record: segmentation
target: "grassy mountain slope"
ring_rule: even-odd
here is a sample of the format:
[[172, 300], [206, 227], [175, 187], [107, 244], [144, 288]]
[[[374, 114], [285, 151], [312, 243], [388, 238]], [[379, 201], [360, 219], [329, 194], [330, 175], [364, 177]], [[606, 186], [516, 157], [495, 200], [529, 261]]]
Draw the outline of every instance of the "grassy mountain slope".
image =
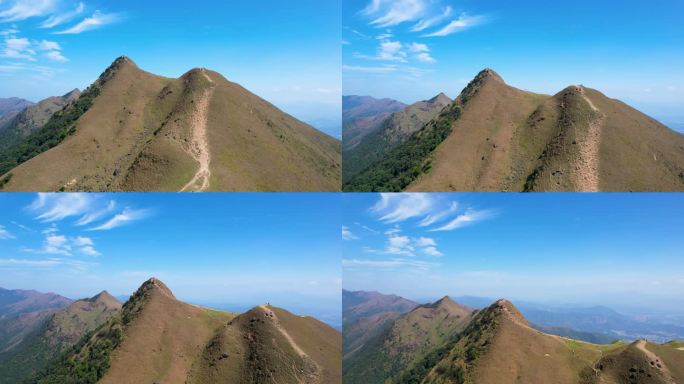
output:
[[343, 112], [342, 116], [343, 128], [343, 149], [346, 150], [350, 149], [357, 145], [364, 137], [372, 132], [376, 129], [393, 113], [404, 109], [408, 105], [392, 99], [378, 99], [368, 96], [363, 96], [349, 95], [343, 96], [342, 103]]
[[343, 145], [343, 180], [348, 180], [353, 176], [380, 159], [390, 150], [403, 142], [415, 132], [419, 130], [429, 121], [436, 117], [445, 106], [452, 102], [445, 94], [441, 93], [429, 100], [420, 101], [409, 106], [400, 111], [393, 113], [383, 121], [379, 127], [368, 133], [355, 145]]
[[422, 359], [433, 350], [442, 346], [467, 325], [471, 318], [472, 310], [459, 305], [446, 297], [432, 304], [419, 306], [410, 312], [396, 319], [389, 328], [365, 344], [362, 349], [349, 358], [344, 359], [344, 383], [384, 383], [389, 379], [397, 377], [407, 368], [412, 366]]
[[134, 383], [260, 383], [264, 382], [322, 384], [341, 382], [341, 336], [339, 332], [313, 318], [295, 315], [276, 307], [262, 305], [240, 315], [212, 310], [178, 301], [161, 281], [153, 278], [144, 283], [123, 306], [122, 310], [99, 327], [88, 333], [73, 346], [27, 382], [45, 384]]
[[35, 104], [25, 99], [14, 97], [8, 98], [0, 98], [0, 116], [4, 115], [11, 112], [18, 112], [24, 109], [29, 106]]
[[228, 81], [215, 72], [209, 72], [216, 85], [210, 108], [208, 124], [210, 151], [212, 155], [212, 185], [214, 190], [237, 191], [338, 191], [340, 187], [341, 164], [340, 145], [339, 141], [284, 113], [266, 101], [256, 96], [237, 84]]
[[[391, 150], [380, 160], [353, 177], [342, 186], [346, 191], [400, 191], [405, 189], [420, 176], [429, 172], [429, 176], [435, 174], [431, 169], [437, 166], [441, 166], [442, 162], [433, 160], [433, 152], [444, 142], [451, 137], [455, 121], [460, 121], [467, 110], [479, 110], [489, 106], [487, 102], [479, 103], [481, 94], [493, 98], [500, 92], [509, 90], [503, 84], [499, 76], [488, 68], [476, 76], [453, 102], [442, 110], [440, 114], [401, 144]], [[509, 122], [500, 117], [507, 116], [509, 111], [517, 114], [529, 104], [533, 107], [539, 96], [521, 92], [512, 95], [517, 101], [517, 105], [510, 105], [498, 106], [490, 120], [494, 121], [490, 135], [499, 134], [503, 137], [507, 136]], [[493, 138], [483, 137], [483, 147], [492, 147], [496, 144], [488, 144]], [[482, 117], [472, 116], [479, 122]], [[468, 130], [463, 130], [469, 134], [477, 134]], [[484, 132], [478, 136], [487, 136]]]
[[367, 317], [376, 314], [386, 312], [396, 312], [403, 313], [408, 312], [419, 305], [412, 301], [396, 295], [386, 295], [378, 292], [358, 291], [351, 291], [343, 290], [342, 302], [343, 310], [343, 322], [351, 322], [363, 317]]
[[80, 92], [77, 88], [64, 95], [51, 97], [41, 101], [36, 104], [28, 106], [11, 119], [4, 124], [0, 123], [0, 148], [5, 148], [15, 144], [25, 137], [41, 128], [47, 123], [54, 113], [62, 109], [68, 104], [74, 101], [80, 96]]
[[387, 330], [394, 320], [418, 306], [418, 304], [414, 302], [395, 295], [384, 295], [377, 292], [353, 291], [343, 290], [343, 351], [345, 360], [352, 358], [354, 354], [361, 350], [365, 344]]
[[312, 318], [296, 316], [282, 309], [264, 305], [255, 308], [238, 316], [226, 325], [208, 344], [201, 358], [193, 369], [188, 383], [213, 383], [217, 382], [248, 383], [337, 383], [341, 383], [341, 334], [330, 327]]
[[52, 314], [43, 325], [27, 337], [0, 362], [0, 383], [17, 383], [29, 377], [41, 369], [67, 349], [75, 344], [87, 333], [93, 330], [107, 321], [121, 309], [121, 304], [108, 293], [104, 292], [92, 298], [75, 301], [65, 309]]
[[214, 72], [203, 69], [193, 69], [177, 79], [164, 78], [142, 71], [129, 58], [121, 57], [114, 62], [92, 86], [73, 104], [54, 116], [42, 129], [29, 136], [21, 143], [0, 153], [0, 173], [8, 171], [0, 182], [6, 190], [124, 191], [233, 190], [338, 190], [341, 171], [339, 141], [326, 135], [278, 110], [270, 104]]
[[34, 104], [33, 102], [19, 98], [13, 97], [11, 98], [0, 98], [0, 133], [3, 131], [5, 126], [18, 114], [23, 110], [28, 107]]
[[230, 320], [234, 315], [183, 303], [175, 299], [170, 290], [159, 280], [152, 278], [144, 283], [124, 305], [119, 315], [114, 316], [107, 322], [85, 336], [71, 349], [46, 369], [38, 374], [32, 382], [41, 383], [143, 383], [147, 382], [184, 383], [195, 357], [223, 322]]
[[570, 86], [552, 97], [533, 94], [509, 86], [493, 71], [487, 69], [479, 73], [451, 105], [403, 144], [391, 151], [383, 158], [345, 184], [345, 190], [472, 191], [684, 191], [684, 136], [616, 100], [609, 99], [597, 91], [581, 86]]
[[[638, 341], [629, 345], [619, 342], [603, 345], [581, 342], [568, 338], [546, 334], [532, 328], [515, 306], [505, 300], [500, 300], [489, 307], [478, 312], [463, 331], [445, 348], [434, 349], [424, 358], [400, 376], [395, 383], [434, 383], [447, 384], [476, 383], [480, 384], [535, 383], [583, 384], [602, 383], [606, 384], [631, 383], [682, 383], [672, 372], [680, 373], [679, 367], [684, 357], [684, 353], [669, 345], [659, 345]], [[670, 370], [667, 361], [678, 368]], [[659, 350], [655, 354], [649, 350]]]
[[666, 345], [658, 345], [649, 343], [644, 340], [639, 340], [625, 347], [606, 354], [595, 364], [585, 383], [595, 384], [604, 383], [616, 384], [620, 383], [659, 384], [674, 384], [684, 382], [684, 353]]
[[0, 288], [0, 362], [9, 357], [12, 350], [21, 344], [27, 336], [39, 329], [52, 314], [65, 308], [71, 304], [71, 300], [53, 293], [41, 293], [29, 290], [8, 290]]

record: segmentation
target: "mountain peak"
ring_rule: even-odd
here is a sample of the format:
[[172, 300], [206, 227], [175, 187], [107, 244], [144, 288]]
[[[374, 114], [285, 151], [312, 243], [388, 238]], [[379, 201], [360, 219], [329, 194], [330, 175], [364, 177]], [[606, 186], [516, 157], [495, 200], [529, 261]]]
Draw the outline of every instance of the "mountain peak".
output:
[[434, 303], [434, 305], [439, 306], [449, 305], [452, 304], [457, 304], [447, 295], [446, 295]]
[[116, 58], [112, 64], [112, 66], [117, 66], [130, 65], [137, 66], [130, 58], [124, 55], [120, 56], [121, 57]]
[[527, 321], [522, 314], [513, 303], [505, 299], [500, 299], [490, 306], [490, 309], [513, 320], [517, 322], [522, 322], [527, 325]]
[[432, 104], [436, 104], [434, 103], [440, 104], [444, 104], [444, 105], [448, 104], [452, 101], [451, 100], [447, 95], [442, 92], [439, 93], [439, 94], [428, 100], [427, 99], [427, 103]]
[[120, 307], [121, 303], [114, 297], [110, 293], [105, 290], [103, 291], [88, 300], [88, 301], [96, 303], [101, 303], [109, 307]]
[[476, 79], [485, 80], [491, 79], [494, 80], [504, 83], [503, 79], [500, 75], [490, 68], [486, 68], [481, 71], [480, 71], [476, 77]]
[[175, 297], [170, 289], [160, 280], [154, 277], [152, 277], [142, 284], [138, 291], [142, 291], [142, 293], [153, 292], [158, 292], [167, 296], [169, 296], [175, 299]]
[[75, 88], [62, 96], [62, 98], [68, 100], [72, 100], [76, 99], [80, 96], [81, 92], [78, 88]]

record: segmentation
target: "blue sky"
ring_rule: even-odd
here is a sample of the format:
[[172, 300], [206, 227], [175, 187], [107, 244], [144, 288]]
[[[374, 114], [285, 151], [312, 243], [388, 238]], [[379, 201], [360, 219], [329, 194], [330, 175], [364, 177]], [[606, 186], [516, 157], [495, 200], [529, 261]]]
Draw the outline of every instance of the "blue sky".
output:
[[684, 128], [684, 32], [681, 26], [684, 15], [684, 2], [668, 0], [625, 0], [618, 3], [591, 0], [559, 1], [531, 0], [527, 1], [427, 0], [345, 0], [343, 6], [343, 93], [395, 98], [407, 103], [429, 98], [443, 91], [453, 99], [482, 68], [490, 67], [499, 73], [510, 85], [539, 93], [554, 94], [569, 85], [581, 83], [619, 99], [669, 124]]
[[519, 194], [503, 193], [433, 194], [343, 194], [343, 210], [343, 287], [350, 290], [376, 290], [416, 299], [441, 297], [445, 295], [504, 298], [542, 303], [562, 303], [582, 305], [605, 305], [618, 308], [639, 306], [643, 309], [665, 310], [682, 314], [684, 306], [684, 198], [681, 194], [553, 193]]
[[178, 77], [193, 67], [206, 67], [217, 71], [288, 112], [329, 132], [339, 136], [341, 102], [340, 47], [340, 1], [300, 0], [286, 5], [277, 0], [241, 1], [196, 1], [191, 3], [175, 0], [164, 1], [162, 6], [157, 2], [130, 0], [109, 1], [101, 0], [78, 1], [68, 0], [2, 0], [0, 7], [0, 97], [18, 96], [34, 101], [88, 86], [119, 55], [128, 55], [143, 69], [163, 76]]
[[215, 194], [122, 193], [112, 194], [6, 194], [0, 194], [0, 287], [11, 289], [34, 289], [44, 292], [51, 291], [73, 298], [89, 297], [105, 289], [115, 295], [130, 294], [145, 280], [154, 276], [165, 282], [180, 300], [224, 309], [241, 310], [267, 302], [301, 313], [311, 314], [332, 324], [339, 324], [341, 299], [340, 196], [336, 194], [251, 194], [247, 193]]

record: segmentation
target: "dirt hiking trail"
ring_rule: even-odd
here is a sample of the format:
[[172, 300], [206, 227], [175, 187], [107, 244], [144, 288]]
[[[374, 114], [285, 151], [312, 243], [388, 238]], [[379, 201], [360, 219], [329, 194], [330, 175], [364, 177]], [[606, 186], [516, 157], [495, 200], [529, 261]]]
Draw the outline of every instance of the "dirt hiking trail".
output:
[[583, 98], [598, 116], [598, 117], [590, 121], [587, 133], [581, 142], [579, 147], [580, 157], [576, 166], [577, 172], [577, 188], [579, 191], [592, 192], [599, 192], [599, 176], [598, 172], [599, 162], [599, 152], [601, 137], [601, 129], [605, 116], [600, 111], [586, 95], [583, 86], [577, 86]]
[[213, 95], [214, 89], [214, 82], [209, 76], [203, 68], [202, 73], [210, 84], [197, 102], [195, 113], [191, 116], [192, 134], [192, 140], [190, 148], [188, 152], [199, 164], [199, 168], [193, 177], [181, 190], [181, 192], [190, 191], [202, 192], [208, 190], [211, 173], [209, 166], [211, 161], [211, 157], [207, 137], [207, 121], [210, 101]]
[[276, 314], [266, 305], [263, 304], [259, 306], [265, 313], [267, 317], [271, 319], [276, 328], [288, 342], [293, 349], [304, 361], [307, 368], [302, 372], [304, 375], [304, 379], [298, 379], [299, 384], [317, 384], [321, 381], [319, 379], [320, 368], [303, 350], [295, 341], [287, 331], [282, 327]]

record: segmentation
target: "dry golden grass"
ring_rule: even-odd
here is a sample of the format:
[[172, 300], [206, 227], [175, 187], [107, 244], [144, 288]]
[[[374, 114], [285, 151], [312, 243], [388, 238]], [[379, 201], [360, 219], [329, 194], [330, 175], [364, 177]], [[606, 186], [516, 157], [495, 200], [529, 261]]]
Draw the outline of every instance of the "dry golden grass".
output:
[[339, 141], [282, 112], [267, 102], [234, 83], [229, 82], [218, 73], [202, 69], [191, 70], [178, 79], [163, 78], [143, 71], [127, 58], [120, 58], [113, 65], [113, 76], [103, 86], [90, 109], [77, 120], [75, 133], [57, 146], [21, 164], [10, 171], [4, 190], [13, 191], [178, 191], [192, 179], [200, 165], [191, 153], [193, 127], [197, 124], [197, 110], [208, 87], [212, 87], [206, 119], [206, 134], [209, 144], [210, 168], [209, 191], [339, 191], [341, 186], [341, 158]]

